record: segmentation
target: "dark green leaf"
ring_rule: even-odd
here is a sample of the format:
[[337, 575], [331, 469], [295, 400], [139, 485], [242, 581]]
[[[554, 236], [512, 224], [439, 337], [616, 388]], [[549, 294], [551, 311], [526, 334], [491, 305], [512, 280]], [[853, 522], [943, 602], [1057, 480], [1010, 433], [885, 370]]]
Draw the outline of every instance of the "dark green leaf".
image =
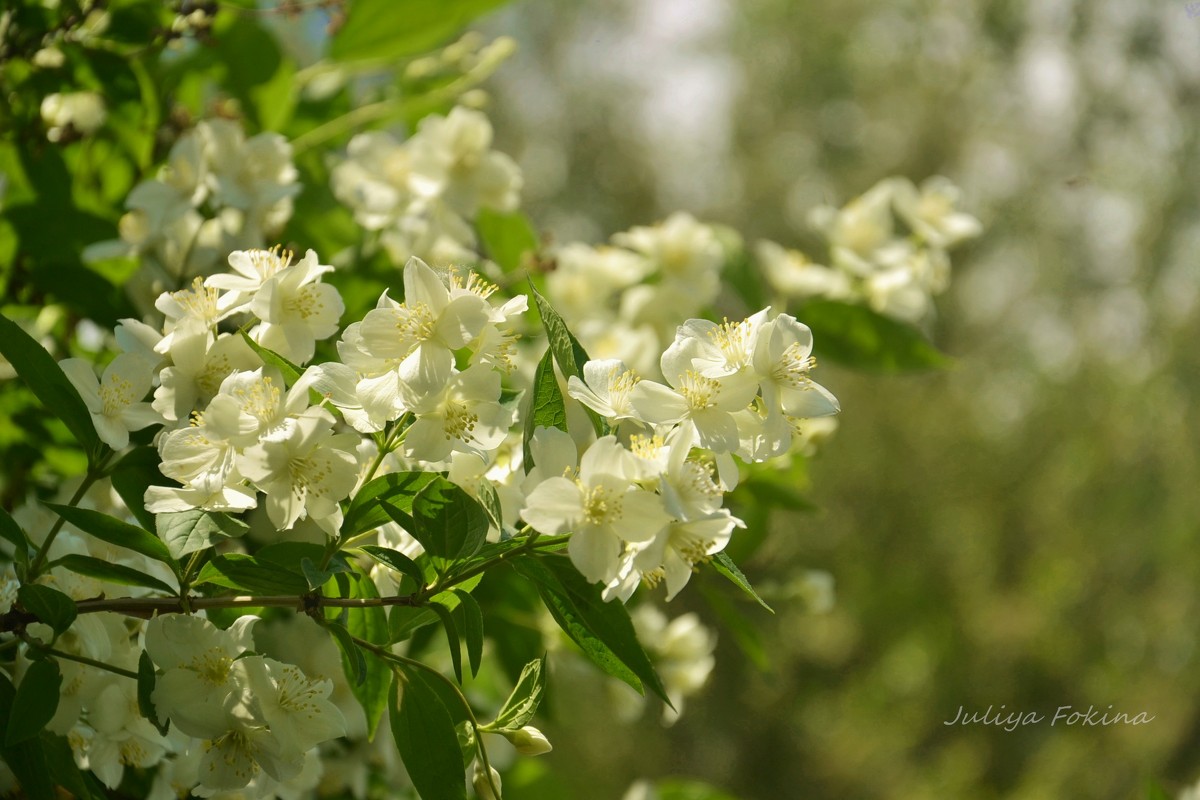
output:
[[528, 218], [521, 212], [502, 213], [481, 208], [476, 218], [476, 226], [487, 256], [506, 272], [513, 272], [520, 268], [526, 253], [536, 253], [539, 247], [538, 236]]
[[151, 559], [165, 563], [175, 568], [176, 564], [168, 545], [148, 531], [97, 511], [90, 509], [54, 504], [45, 504], [68, 522], [85, 532], [111, 544], [126, 548], [146, 556]]
[[463, 617], [463, 634], [466, 641], [469, 662], [472, 676], [476, 676], [480, 668], [484, 638], [484, 625], [482, 613], [479, 604], [472, 595], [465, 591], [456, 588], [451, 591], [460, 601]]
[[437, 477], [439, 473], [427, 472], [398, 472], [376, 477], [360, 489], [353, 499], [346, 513], [341, 531], [343, 538], [348, 538], [388, 523], [391, 519], [380, 506], [380, 502], [386, 502], [391, 506], [406, 513], [411, 512], [412, 503], [418, 492]]
[[6, 510], [0, 508], [0, 537], [12, 544], [14, 549], [14, 559], [19, 563], [28, 563], [30, 549], [29, 541], [20, 527]]
[[154, 663], [147, 652], [143, 650], [139, 658], [137, 696], [139, 712], [146, 719], [163, 735], [167, 735], [170, 721], [163, 723], [158, 720], [156, 711], [153, 704], [152, 697], [156, 681], [156, 672]]
[[[396, 674], [404, 678], [393, 683], [390, 698], [392, 707], [391, 726], [396, 745], [414, 786], [423, 800], [465, 800], [465, 771], [452, 716], [431, 684], [435, 678], [415, 669], [406, 669]], [[399, 691], [402, 682], [404, 691]]]
[[449, 40], [473, 19], [503, 4], [507, 0], [356, 0], [349, 8], [345, 23], [331, 41], [329, 55], [337, 61], [351, 61], [363, 59], [395, 59], [428, 51]]
[[279, 354], [258, 344], [244, 331], [240, 333], [244, 340], [250, 347], [263, 361], [265, 365], [278, 369], [289, 386], [294, 384], [299, 378], [303, 371], [300, 367]]
[[[583, 367], [589, 360], [587, 353], [546, 298], [538, 292], [531, 282], [530, 288], [547, 334], [550, 349], [561, 372], [568, 379], [573, 376], [583, 379]], [[592, 409], [584, 407], [598, 436], [604, 436], [608, 431], [607, 423]]]
[[69, 554], [54, 561], [52, 565], [62, 567], [73, 572], [100, 580], [122, 585], [146, 587], [174, 595], [175, 589], [159, 579], [124, 565], [89, 556], [78, 554]]
[[156, 518], [157, 534], [166, 545], [171, 556], [177, 559], [187, 554], [204, 549], [219, 541], [242, 537], [250, 528], [243, 522], [223, 513], [194, 509], [189, 511], [159, 514]]
[[346, 628], [341, 622], [334, 620], [328, 620], [324, 626], [331, 632], [342, 651], [344, 668], [352, 689], [360, 686], [365, 682], [367, 673], [367, 662], [361, 649], [354, 642]]
[[360, 548], [375, 560], [391, 568], [412, 579], [418, 590], [424, 586], [425, 578], [420, 566], [410, 558], [402, 553], [393, 549], [371, 545], [367, 545]]
[[[394, 606], [389, 616], [389, 642], [397, 642], [406, 639], [418, 629], [438, 621], [437, 615], [426, 606], [417, 607], [407, 606]], [[453, 590], [436, 594], [430, 598], [430, 602], [436, 602], [452, 610], [459, 605], [459, 599]], [[480, 583], [483, 577], [482, 572], [458, 584], [456, 588], [461, 591], [470, 592]]]
[[18, 600], [21, 606], [59, 634], [67, 630], [74, 621], [77, 615], [76, 603], [66, 594], [46, 586], [35, 584], [24, 584], [18, 591]]
[[773, 609], [763, 600], [753, 588], [744, 574], [726, 553], [722, 552], [714, 556], [711, 563], [715, 570], [739, 587], [749, 596], [770, 613], [774, 613]]
[[503, 535], [504, 531], [502, 506], [499, 495], [491, 481], [486, 478], [480, 478], [478, 485], [478, 499], [488, 516], [490, 525]]
[[914, 328], [879, 314], [866, 307], [824, 300], [806, 302], [798, 317], [812, 329], [817, 357], [824, 358], [853, 367], [888, 372], [943, 368], [950, 364], [950, 360], [938, 351]]
[[476, 553], [486, 540], [488, 517], [482, 506], [462, 488], [444, 478], [437, 476], [419, 491], [412, 504], [411, 512], [413, 525], [409, 531], [433, 559], [445, 562], [468, 558]]
[[57, 662], [48, 658], [32, 662], [21, 682], [17, 687], [5, 733], [5, 748], [35, 737], [53, 717], [58, 707], [62, 678]]
[[[362, 673], [362, 680], [357, 679], [359, 665], [346, 663], [348, 676], [356, 675], [350, 687], [364, 709], [368, 727], [368, 737], [373, 737], [387, 703], [388, 692], [392, 677], [391, 666], [373, 654], [367, 654]], [[377, 645], [387, 645], [389, 637], [387, 613], [382, 606], [343, 609], [328, 607], [324, 611], [327, 618], [340, 617], [344, 611], [345, 627], [350, 635]], [[379, 598], [374, 582], [368, 576], [360, 574], [338, 575], [343, 580], [325, 585], [326, 596], [338, 595], [353, 598]], [[344, 591], [336, 589], [338, 583], [343, 584]]]
[[588, 583], [565, 556], [548, 555], [539, 557], [522, 557], [514, 561], [517, 571], [535, 583], [544, 602], [559, 625], [602, 670], [626, 682], [640, 692], [644, 683], [670, 706], [670, 701], [652, 664], [638, 641], [630, 618], [624, 605], [619, 602], [604, 602], [599, 585]]
[[545, 656], [529, 663], [524, 668], [513, 690], [497, 714], [495, 720], [490, 727], [497, 730], [518, 730], [530, 722], [541, 702], [546, 686], [546, 672]]
[[553, 352], [549, 347], [536, 367], [528, 412], [525, 416], [523, 443], [523, 461], [526, 474], [535, 466], [530, 446], [536, 427], [555, 428], [567, 432], [567, 421], [565, 404], [553, 366]]
[[214, 556], [201, 570], [193, 585], [211, 584], [254, 594], [302, 595], [309, 591], [307, 581], [302, 577], [270, 561], [243, 554], [228, 554]]
[[449, 609], [437, 602], [428, 603], [428, 608], [436, 613], [442, 624], [446, 634], [449, 652], [451, 657], [452, 665], [457, 680], [461, 685], [462, 679], [461, 644], [456, 625]]
[[107, 448], [100, 440], [91, 419], [90, 413], [80, 396], [57, 363], [46, 350], [17, 324], [0, 314], [0, 351], [45, 407], [60, 418], [88, 454], [90, 463], [94, 464]]

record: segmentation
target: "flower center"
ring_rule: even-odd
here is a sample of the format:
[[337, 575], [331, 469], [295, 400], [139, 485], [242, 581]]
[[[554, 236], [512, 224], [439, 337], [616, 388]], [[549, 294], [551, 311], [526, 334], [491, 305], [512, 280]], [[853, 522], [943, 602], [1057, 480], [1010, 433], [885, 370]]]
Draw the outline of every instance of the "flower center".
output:
[[311, 317], [319, 315], [324, 311], [325, 305], [318, 290], [318, 285], [310, 284], [303, 287], [293, 295], [285, 299], [283, 303], [284, 310], [294, 317], [298, 317], [306, 321]]
[[619, 518], [622, 513], [622, 499], [620, 495], [607, 489], [602, 486], [588, 487], [580, 483], [580, 487], [583, 492], [583, 509], [584, 519], [591, 525], [602, 525]]
[[715, 328], [709, 330], [708, 335], [710, 339], [720, 350], [729, 366], [739, 368], [749, 363], [749, 345], [752, 332], [750, 326], [744, 321], [731, 322], [727, 318]]
[[117, 375], [110, 375], [99, 389], [98, 393], [102, 404], [102, 415], [107, 416], [116, 416], [127, 407], [136, 400], [132, 382]]
[[443, 427], [446, 440], [455, 439], [465, 441], [473, 431], [479, 419], [477, 414], [471, 411], [469, 407], [464, 404], [452, 400], [447, 402], [445, 410], [445, 419]]
[[798, 343], [793, 343], [784, 352], [772, 373], [773, 379], [778, 383], [795, 388], [803, 388], [812, 382], [806, 373], [816, 366], [816, 360], [812, 355], [804, 353], [804, 348]]
[[692, 412], [714, 407], [721, 388], [720, 382], [714, 379], [703, 376], [693, 370], [688, 370], [681, 378], [679, 389], [680, 394], [685, 398]]

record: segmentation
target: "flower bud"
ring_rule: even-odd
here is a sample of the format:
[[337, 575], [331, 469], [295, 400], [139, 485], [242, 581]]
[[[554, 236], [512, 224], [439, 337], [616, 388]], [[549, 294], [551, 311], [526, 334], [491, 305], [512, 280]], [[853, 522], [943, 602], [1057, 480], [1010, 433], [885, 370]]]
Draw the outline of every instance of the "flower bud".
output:
[[475, 793], [480, 800], [501, 800], [501, 779], [499, 774], [494, 768], [488, 767], [492, 781], [488, 781], [488, 772], [485, 772], [481, 764], [476, 761], [472, 782]]
[[525, 726], [516, 731], [505, 732], [504, 735], [520, 755], [527, 756], [535, 756], [550, 752], [553, 748], [545, 735], [538, 728], [531, 726]]

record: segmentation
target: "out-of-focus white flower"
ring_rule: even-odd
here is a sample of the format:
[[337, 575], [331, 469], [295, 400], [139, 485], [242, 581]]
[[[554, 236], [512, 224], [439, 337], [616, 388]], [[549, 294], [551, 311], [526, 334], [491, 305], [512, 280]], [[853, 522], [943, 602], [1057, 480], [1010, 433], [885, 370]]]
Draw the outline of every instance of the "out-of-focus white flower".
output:
[[713, 632], [702, 624], [695, 613], [687, 613], [669, 621], [660, 610], [650, 604], [642, 604], [632, 611], [631, 616], [639, 639], [647, 648], [675, 710], [664, 707], [663, 724], [672, 724], [683, 710], [685, 698], [696, 694], [705, 684], [715, 664], [714, 655], [716, 638]]
[[768, 281], [775, 290], [788, 297], [823, 297], [833, 299], [843, 299], [851, 297], [854, 293], [848, 273], [813, 263], [800, 251], [786, 249], [774, 242], [760, 241], [756, 248], [756, 255]]
[[525, 756], [537, 756], [552, 751], [553, 747], [546, 736], [536, 727], [526, 725], [518, 730], [504, 733], [505, 738], [513, 745], [518, 754]]
[[824, 233], [829, 242], [834, 263], [854, 275], [867, 276], [873, 271], [878, 251], [893, 241], [894, 223], [892, 211], [892, 201], [898, 184], [893, 180], [884, 180], [838, 210], [824, 205], [814, 210], [810, 216], [811, 223]]
[[613, 235], [613, 242], [641, 254], [650, 261], [662, 276], [663, 290], [670, 294], [681, 315], [693, 314], [714, 300], [719, 290], [719, 274], [725, 260], [725, 251], [714, 230], [685, 212], [676, 212], [656, 226], [636, 227], [624, 233]]
[[129, 444], [129, 433], [164, 421], [148, 402], [141, 402], [152, 386], [152, 364], [133, 353], [121, 353], [104, 370], [102, 377], [98, 380], [91, 364], [86, 360], [74, 358], [64, 360], [59, 363], [67, 377], [79, 393], [88, 409], [100, 439], [111, 447], [118, 450]]
[[493, 131], [487, 116], [477, 111], [456, 106], [446, 117], [431, 115], [421, 121], [417, 133], [410, 142], [411, 162], [410, 184], [415, 194], [424, 197], [439, 197], [464, 217], [473, 218], [480, 207], [503, 211], [512, 211], [517, 207], [522, 181], [519, 169], [507, 155], [491, 150]]
[[479, 800], [501, 800], [501, 777], [497, 770], [490, 766], [485, 770], [481, 763], [477, 761], [474, 768], [472, 779], [472, 786]]
[[930, 245], [940, 248], [950, 248], [964, 240], [978, 236], [983, 229], [978, 219], [957, 209], [962, 195], [960, 189], [943, 176], [935, 176], [926, 180], [919, 190], [907, 179], [897, 179], [894, 198], [896, 210], [909, 226]]
[[47, 137], [52, 141], [58, 141], [69, 128], [84, 136], [91, 135], [103, 125], [107, 116], [104, 100], [98, 93], [87, 91], [64, 93], [53, 93], [43, 98], [40, 108], [41, 117], [48, 128]]

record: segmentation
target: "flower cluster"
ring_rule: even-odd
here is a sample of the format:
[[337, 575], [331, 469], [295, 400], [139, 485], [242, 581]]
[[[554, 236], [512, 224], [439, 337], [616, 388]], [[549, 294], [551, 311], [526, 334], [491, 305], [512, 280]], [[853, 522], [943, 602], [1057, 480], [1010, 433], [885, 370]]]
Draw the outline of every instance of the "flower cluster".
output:
[[510, 212], [517, 207], [523, 178], [511, 158], [491, 149], [493, 130], [485, 114], [457, 106], [445, 117], [434, 115], [424, 118], [413, 136], [402, 142], [383, 130], [356, 135], [349, 144], [347, 158], [334, 168], [331, 178], [335, 196], [354, 211], [356, 220], [366, 231], [379, 231], [379, 242], [398, 265], [415, 256], [436, 265], [476, 260], [476, 238], [471, 223], [481, 208]]
[[[744, 320], [718, 324], [696, 318], [683, 324], [659, 361], [666, 383], [641, 378], [619, 360], [595, 360], [585, 364], [583, 380], [573, 375], [568, 382], [568, 394], [616, 426], [617, 434], [598, 438], [582, 454], [577, 467], [553, 431], [543, 431], [536, 465], [547, 477], [528, 492], [521, 517], [535, 529], [548, 534], [572, 532], [568, 550], [576, 567], [591, 581], [605, 583], [605, 597], [627, 599], [641, 581], [666, 584], [668, 598], [674, 597], [689, 579], [696, 564], [723, 550], [739, 520], [722, 507], [724, 492], [738, 483], [735, 455], [746, 461], [760, 461], [788, 452], [799, 420], [836, 414], [838, 401], [808, 375], [814, 363], [810, 330], [786, 313], [770, 318], [767, 308]], [[715, 462], [716, 476], [707, 460]]]
[[[766, 277], [776, 291], [788, 298], [818, 297], [866, 304], [878, 312], [908, 322], [919, 322], [932, 312], [932, 297], [948, 288], [950, 265], [947, 250], [981, 233], [980, 223], [973, 216], [958, 210], [959, 190], [945, 178], [933, 177], [918, 188], [905, 178], [888, 178], [839, 209], [826, 206], [815, 209], [810, 220], [825, 237], [829, 250], [829, 266], [813, 263], [806, 255], [766, 240], [759, 243], [756, 251]], [[897, 221], [908, 230], [903, 236], [897, 230]]]
[[216, 268], [223, 255], [235, 250], [262, 247], [268, 237], [277, 234], [292, 214], [292, 198], [300, 191], [290, 143], [278, 133], [262, 133], [246, 139], [239, 122], [225, 119], [203, 120], [177, 140], [157, 176], [134, 187], [126, 201], [127, 212], [119, 221], [120, 239], [96, 243], [85, 249], [84, 260], [97, 261], [119, 257], [137, 257], [141, 264], [138, 292], [152, 298], [168, 286], [182, 286], [189, 277], [207, 273]]

